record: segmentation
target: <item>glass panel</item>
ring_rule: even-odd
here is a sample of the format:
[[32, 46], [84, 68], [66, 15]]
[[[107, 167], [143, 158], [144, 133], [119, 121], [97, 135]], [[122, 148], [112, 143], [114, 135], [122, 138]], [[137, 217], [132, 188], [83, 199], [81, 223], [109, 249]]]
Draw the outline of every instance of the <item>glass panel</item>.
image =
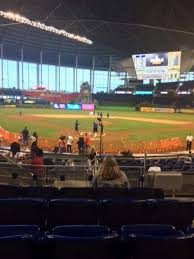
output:
[[48, 83], [49, 80], [48, 75], [49, 77], [48, 72], [48, 65], [42, 65], [42, 86], [46, 87], [46, 89], [48, 89], [49, 81]]
[[12, 88], [16, 87], [14, 88], [17, 88], [17, 63], [18, 62], [9, 60], [7, 61], [8, 67], [8, 72], [7, 70], [8, 78], [8, 87]]
[[53, 65], [49, 65], [49, 90], [50, 90], [54, 91], [55, 89], [55, 66]]
[[94, 82], [94, 92], [106, 92], [107, 90], [108, 74], [108, 72], [106, 71], [101, 71], [97, 70], [95, 71]]
[[29, 63], [29, 88], [32, 89], [37, 86], [37, 65], [34, 63]]
[[67, 67], [66, 68], [66, 91], [69, 92], [73, 92], [73, 68]]

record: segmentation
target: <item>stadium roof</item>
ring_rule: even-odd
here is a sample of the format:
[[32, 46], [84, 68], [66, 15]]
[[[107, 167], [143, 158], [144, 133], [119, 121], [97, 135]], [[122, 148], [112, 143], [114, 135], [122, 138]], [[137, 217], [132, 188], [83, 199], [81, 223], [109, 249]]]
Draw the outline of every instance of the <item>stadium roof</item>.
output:
[[92, 61], [92, 56], [96, 56], [96, 68], [103, 68], [108, 67], [110, 54], [113, 60], [131, 56], [130, 55], [134, 53], [141, 53], [167, 50], [194, 49], [194, 23], [193, 19], [194, 7], [193, 1], [171, 0], [166, 1], [162, 0], [120, 0], [33, 0], [1, 0], [0, 6], [0, 10], [14, 12], [33, 20], [37, 20], [43, 22], [47, 25], [51, 25], [88, 38], [95, 42], [91, 46], [40, 30], [26, 25], [16, 24], [4, 18], [0, 18], [0, 41], [4, 41], [4, 57], [12, 59], [20, 59], [21, 55], [20, 48], [24, 46], [24, 60], [38, 62], [40, 58], [40, 50], [43, 49], [43, 63], [57, 64], [58, 60], [57, 55], [61, 51], [61, 64], [75, 66], [75, 55], [78, 55], [78, 66], [91, 67]]

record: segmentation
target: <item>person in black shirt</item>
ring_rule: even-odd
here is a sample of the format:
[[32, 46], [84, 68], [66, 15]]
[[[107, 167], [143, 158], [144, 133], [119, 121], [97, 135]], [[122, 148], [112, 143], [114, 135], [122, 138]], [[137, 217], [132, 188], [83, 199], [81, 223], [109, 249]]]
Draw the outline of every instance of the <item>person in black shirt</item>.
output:
[[79, 123], [77, 119], [75, 122], [75, 132], [78, 133], [79, 133]]
[[29, 130], [28, 132], [28, 130], [26, 126], [25, 127], [23, 131], [22, 130], [23, 144], [24, 146], [28, 146]]
[[91, 162], [92, 165], [96, 164], [95, 163], [96, 156], [96, 152], [94, 146], [93, 148], [92, 146], [91, 151], [88, 157]]
[[13, 158], [16, 154], [16, 153], [20, 152], [20, 147], [19, 143], [16, 142], [12, 142], [10, 148], [10, 150], [12, 153]]
[[84, 138], [83, 137], [79, 137], [79, 140], [77, 142], [79, 154], [83, 154], [84, 150]]
[[104, 130], [104, 126], [102, 122], [100, 124], [100, 132], [103, 136]]
[[93, 134], [97, 134], [98, 132], [98, 124], [95, 122], [93, 122]]

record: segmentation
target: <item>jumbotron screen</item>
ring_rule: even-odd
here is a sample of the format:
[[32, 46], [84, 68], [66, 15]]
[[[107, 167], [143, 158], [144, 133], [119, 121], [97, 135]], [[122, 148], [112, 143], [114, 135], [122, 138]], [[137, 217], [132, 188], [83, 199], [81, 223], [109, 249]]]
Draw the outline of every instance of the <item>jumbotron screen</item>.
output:
[[181, 57], [181, 51], [178, 51], [174, 52], [161, 52], [149, 54], [142, 54], [132, 55], [137, 77], [139, 80], [152, 79], [179, 79], [180, 75]]

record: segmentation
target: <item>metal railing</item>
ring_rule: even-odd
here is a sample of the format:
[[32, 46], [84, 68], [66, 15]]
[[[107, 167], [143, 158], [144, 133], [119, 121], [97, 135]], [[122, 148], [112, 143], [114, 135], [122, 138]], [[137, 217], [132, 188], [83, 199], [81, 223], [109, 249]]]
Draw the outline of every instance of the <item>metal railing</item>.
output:
[[[22, 186], [54, 186], [58, 188], [67, 187], [87, 187], [91, 186], [91, 182], [92, 178], [98, 171], [100, 165], [94, 165], [94, 166], [89, 163], [84, 165], [50, 165], [39, 167], [41, 166], [34, 166], [27, 164], [20, 164], [0, 163], [0, 184], [6, 184]], [[144, 171], [144, 166], [120, 166], [120, 169], [125, 172], [128, 178], [131, 187], [139, 187], [139, 180]]]

